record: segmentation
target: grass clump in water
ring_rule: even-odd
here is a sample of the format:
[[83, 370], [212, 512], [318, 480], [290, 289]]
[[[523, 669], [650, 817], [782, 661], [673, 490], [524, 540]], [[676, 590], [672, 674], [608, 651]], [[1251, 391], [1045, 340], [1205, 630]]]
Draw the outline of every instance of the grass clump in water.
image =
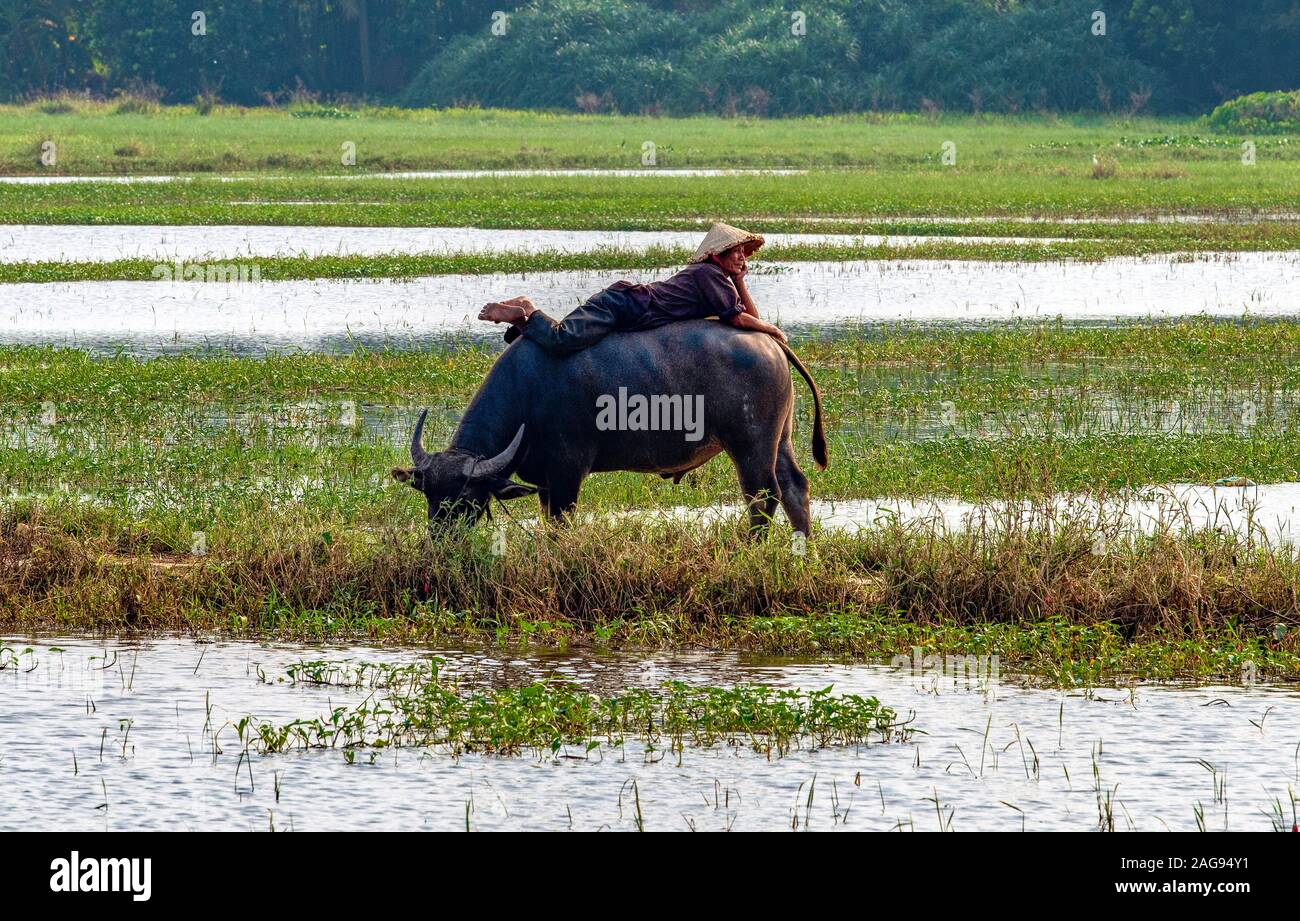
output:
[[398, 746], [434, 747], [456, 755], [470, 753], [559, 755], [565, 748], [577, 746], [589, 754], [604, 744], [621, 748], [629, 738], [681, 753], [685, 745], [704, 746], [723, 744], [748, 747], [763, 754], [781, 756], [793, 748], [903, 741], [912, 731], [874, 697], [832, 694], [830, 688], [816, 691], [788, 690], [746, 684], [728, 688], [667, 682], [659, 690], [633, 689], [606, 698], [569, 683], [544, 681], [525, 686], [466, 692], [440, 675], [437, 659], [428, 664], [408, 665], [301, 662], [287, 669], [293, 682], [369, 689], [369, 696], [353, 707], [335, 707], [327, 717], [280, 724], [250, 718], [237, 726], [262, 752], [280, 752], [296, 748], [384, 748]]

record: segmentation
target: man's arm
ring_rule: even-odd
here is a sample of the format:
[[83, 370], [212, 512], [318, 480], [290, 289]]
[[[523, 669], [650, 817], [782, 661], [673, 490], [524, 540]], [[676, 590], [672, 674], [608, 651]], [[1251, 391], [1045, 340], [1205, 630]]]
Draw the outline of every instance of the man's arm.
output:
[[746, 312], [742, 312], [733, 316], [726, 321], [734, 327], [765, 333], [774, 337], [784, 343], [788, 342], [786, 334], [777, 327], [758, 318]]
[[736, 288], [745, 313], [755, 318], [760, 317], [754, 301], [748, 290], [744, 280], [744, 274], [734, 276], [733, 281]]

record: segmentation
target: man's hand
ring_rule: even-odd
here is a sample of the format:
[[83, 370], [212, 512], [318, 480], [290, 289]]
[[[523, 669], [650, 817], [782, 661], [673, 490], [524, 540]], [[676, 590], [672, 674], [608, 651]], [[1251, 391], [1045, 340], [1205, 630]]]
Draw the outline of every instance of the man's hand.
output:
[[747, 313], [743, 312], [732, 317], [727, 321], [734, 327], [765, 333], [788, 345], [788, 339], [785, 333], [777, 327]]

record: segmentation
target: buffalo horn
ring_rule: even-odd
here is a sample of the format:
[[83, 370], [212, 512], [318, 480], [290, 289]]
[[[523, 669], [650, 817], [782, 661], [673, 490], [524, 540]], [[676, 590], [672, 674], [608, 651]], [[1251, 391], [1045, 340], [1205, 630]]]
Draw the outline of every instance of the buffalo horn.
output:
[[491, 458], [476, 462], [472, 467], [472, 475], [477, 478], [495, 477], [502, 473], [512, 461], [522, 441], [525, 426], [521, 425], [510, 444], [499, 454]]
[[421, 413], [414, 429], [411, 442], [411, 457], [416, 467], [422, 467], [427, 461], [429, 456], [422, 444], [422, 431], [428, 410], [424, 409]]

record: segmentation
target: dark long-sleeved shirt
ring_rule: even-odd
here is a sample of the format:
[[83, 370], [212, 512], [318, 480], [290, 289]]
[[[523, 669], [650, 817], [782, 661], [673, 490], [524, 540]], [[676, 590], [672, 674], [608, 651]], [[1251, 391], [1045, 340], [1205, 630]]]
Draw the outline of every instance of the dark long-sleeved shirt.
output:
[[638, 309], [628, 329], [651, 329], [673, 322], [711, 317], [727, 320], [744, 311], [734, 281], [712, 261], [689, 265], [665, 280], [646, 284], [635, 284], [624, 281], [617, 282], [609, 288], [629, 296]]

